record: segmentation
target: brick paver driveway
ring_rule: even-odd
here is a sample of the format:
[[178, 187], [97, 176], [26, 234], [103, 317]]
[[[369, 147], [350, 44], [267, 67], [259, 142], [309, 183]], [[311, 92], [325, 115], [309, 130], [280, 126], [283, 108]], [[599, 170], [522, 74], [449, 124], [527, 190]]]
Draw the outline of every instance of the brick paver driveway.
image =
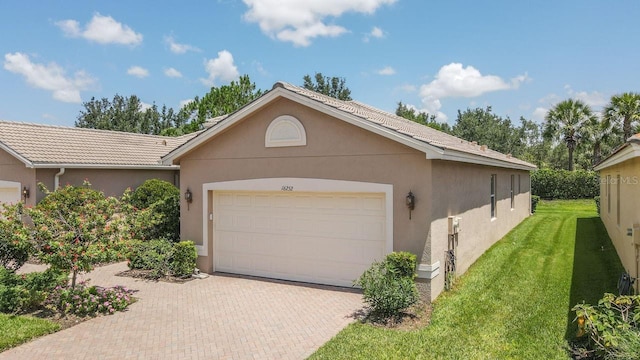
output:
[[315, 287], [226, 276], [211, 276], [205, 279], [198, 279], [182, 284], [144, 281], [113, 275], [127, 269], [125, 262], [100, 268], [84, 277], [92, 284], [104, 286], [123, 285], [139, 291], [134, 295], [140, 299], [125, 312], [92, 319], [70, 328], [38, 339], [10, 350], [0, 353], [0, 359], [246, 359], [301, 359], [308, 356], [353, 320], [352, 314], [362, 306], [360, 293], [328, 287]]

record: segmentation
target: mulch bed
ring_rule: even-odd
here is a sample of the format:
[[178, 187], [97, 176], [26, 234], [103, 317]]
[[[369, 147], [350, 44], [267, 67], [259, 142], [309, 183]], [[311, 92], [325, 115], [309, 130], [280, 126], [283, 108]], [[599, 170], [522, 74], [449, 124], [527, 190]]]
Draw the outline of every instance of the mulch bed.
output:
[[131, 269], [129, 270], [123, 271], [116, 274], [116, 276], [127, 277], [152, 281], [159, 281], [171, 283], [185, 283], [190, 281], [194, 279], [193, 277], [177, 277], [168, 275], [158, 278], [154, 275], [152, 270]]

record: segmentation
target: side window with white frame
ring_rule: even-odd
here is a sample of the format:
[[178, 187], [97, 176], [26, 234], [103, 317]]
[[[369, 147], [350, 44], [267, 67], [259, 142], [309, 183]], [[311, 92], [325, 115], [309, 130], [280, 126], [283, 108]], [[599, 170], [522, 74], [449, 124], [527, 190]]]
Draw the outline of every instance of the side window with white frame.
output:
[[515, 175], [512, 174], [510, 177], [510, 199], [511, 209], [514, 209], [515, 207]]
[[497, 204], [496, 200], [497, 178], [497, 174], [492, 174], [491, 177], [490, 201], [491, 207], [491, 217], [492, 219], [497, 217]]

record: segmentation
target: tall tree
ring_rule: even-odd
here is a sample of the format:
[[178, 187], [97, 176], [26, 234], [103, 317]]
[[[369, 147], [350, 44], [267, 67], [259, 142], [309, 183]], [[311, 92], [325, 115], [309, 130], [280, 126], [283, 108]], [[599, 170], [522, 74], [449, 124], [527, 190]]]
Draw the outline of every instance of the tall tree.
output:
[[94, 98], [87, 102], [83, 103], [84, 109], [80, 111], [75, 124], [76, 127], [99, 129], [148, 134], [160, 134], [166, 129], [175, 126], [184, 122], [183, 115], [174, 112], [171, 108], [167, 110], [167, 106], [163, 106], [162, 112], [158, 112], [158, 108], [155, 104], [148, 108], [143, 110], [143, 104], [139, 98], [135, 95], [126, 97], [116, 94], [112, 100], [105, 98], [98, 100]]
[[544, 134], [545, 139], [559, 139], [565, 143], [568, 151], [568, 170], [572, 171], [574, 168], [574, 152], [589, 123], [593, 121], [594, 116], [590, 107], [580, 100], [568, 99], [557, 104], [549, 111], [545, 117]]
[[640, 123], [640, 94], [631, 92], [627, 92], [620, 95], [613, 95], [609, 104], [603, 109], [603, 119], [605, 123], [605, 127], [609, 127], [610, 123], [617, 127], [621, 128], [623, 136], [623, 142], [632, 136], [634, 131], [633, 125]]
[[181, 133], [187, 133], [200, 130], [202, 126], [207, 119], [214, 118], [218, 116], [229, 114], [234, 112], [261, 96], [264, 92], [256, 87], [255, 83], [252, 83], [248, 75], [242, 75], [237, 82], [233, 80], [229, 85], [225, 85], [218, 87], [212, 87], [209, 92], [201, 98], [197, 97], [191, 102], [185, 105], [181, 111], [187, 115], [192, 121], [187, 124], [183, 125]]
[[305, 75], [303, 78], [303, 87], [309, 90], [315, 91], [340, 100], [348, 101], [352, 100], [350, 90], [346, 85], [346, 78], [325, 76], [321, 73], [317, 72], [312, 80], [311, 75]]
[[522, 148], [522, 141], [520, 131], [517, 127], [514, 127], [509, 118], [503, 118], [493, 113], [492, 108], [489, 106], [485, 108], [466, 109], [463, 113], [459, 109], [456, 121], [452, 128], [452, 134], [468, 141], [475, 141], [479, 144], [487, 145], [491, 149], [504, 153], [510, 153], [515, 156], [519, 156]]
[[437, 130], [449, 133], [452, 131], [448, 123], [444, 122], [441, 123], [436, 121], [436, 115], [428, 114], [428, 113], [419, 111], [412, 107], [402, 103], [403, 102], [398, 102], [398, 105], [396, 109], [395, 114], [399, 116], [418, 123], [424, 125], [428, 126]]

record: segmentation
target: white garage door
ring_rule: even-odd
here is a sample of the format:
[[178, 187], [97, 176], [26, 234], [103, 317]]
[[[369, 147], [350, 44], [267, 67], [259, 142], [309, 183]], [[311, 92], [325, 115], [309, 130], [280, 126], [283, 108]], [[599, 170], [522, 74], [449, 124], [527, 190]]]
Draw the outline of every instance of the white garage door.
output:
[[234, 273], [341, 286], [351, 286], [354, 280], [376, 260], [382, 259], [385, 254], [386, 211], [384, 194], [356, 193], [227, 192], [215, 191], [214, 196], [214, 245], [215, 271]]
[[16, 203], [21, 200], [21, 196], [20, 183], [16, 182], [6, 181], [0, 181], [0, 203]]

